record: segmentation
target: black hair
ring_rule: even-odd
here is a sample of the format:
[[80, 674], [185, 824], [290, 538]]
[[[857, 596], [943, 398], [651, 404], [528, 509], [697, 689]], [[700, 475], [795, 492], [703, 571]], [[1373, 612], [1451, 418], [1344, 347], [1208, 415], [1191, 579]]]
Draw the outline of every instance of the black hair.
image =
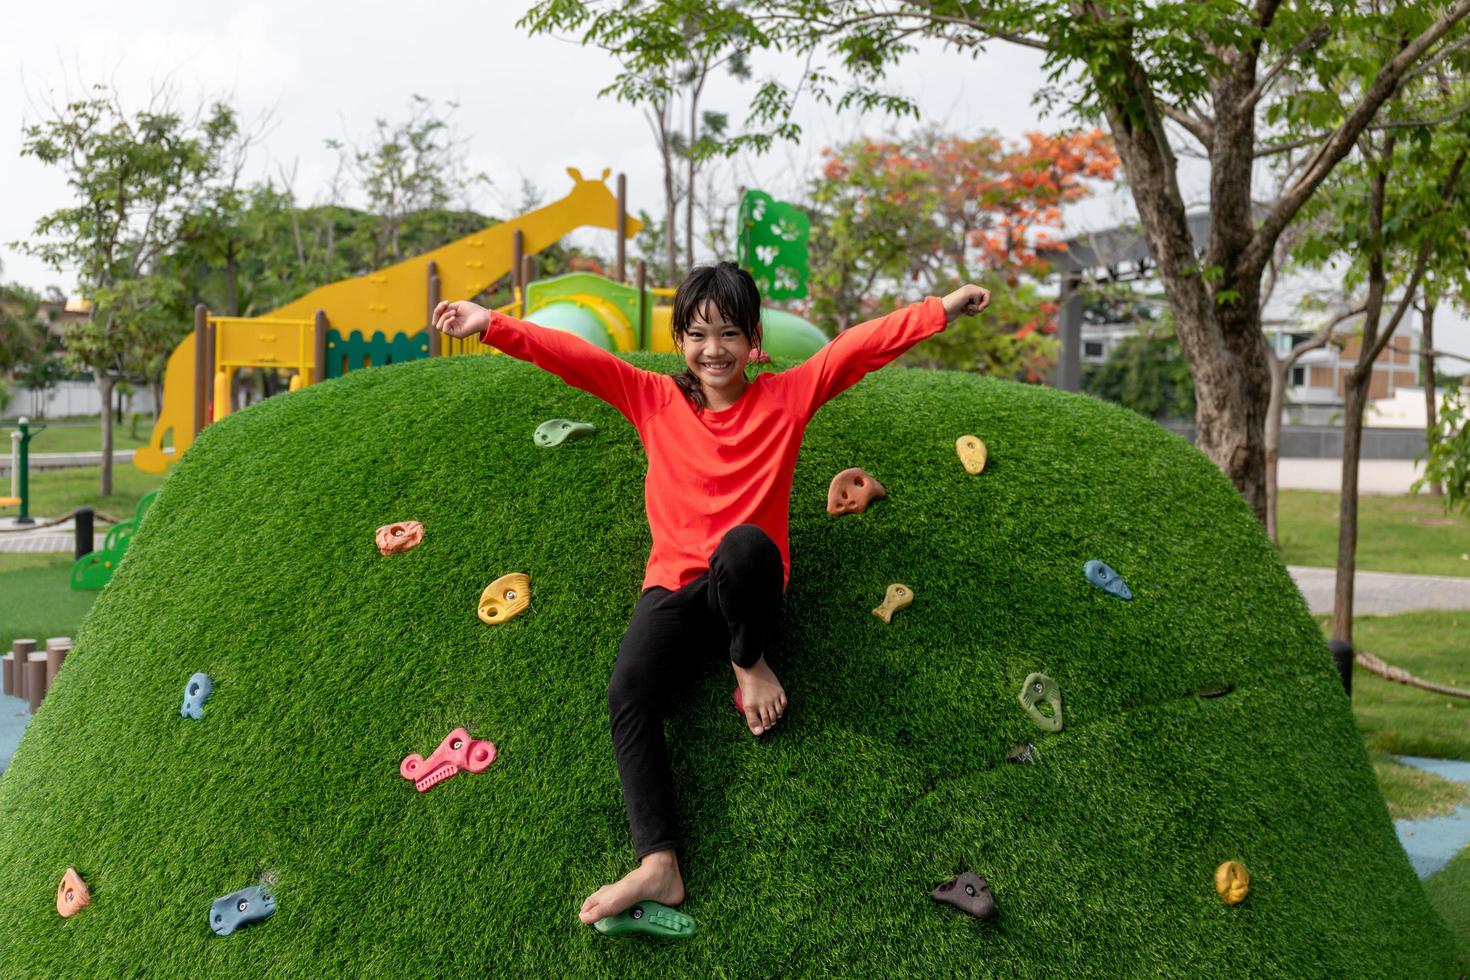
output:
[[[761, 297], [752, 276], [732, 262], [724, 261], [712, 266], [697, 266], [691, 270], [677, 288], [673, 305], [671, 329], [675, 346], [680, 347], [696, 313], [702, 310], [706, 302], [712, 302], [716, 310], [744, 335], [753, 347], [759, 347], [761, 340]], [[699, 412], [705, 408], [705, 396], [698, 377], [688, 366], [673, 378], [680, 389]], [[737, 369], [744, 371], [744, 365], [737, 365]]]

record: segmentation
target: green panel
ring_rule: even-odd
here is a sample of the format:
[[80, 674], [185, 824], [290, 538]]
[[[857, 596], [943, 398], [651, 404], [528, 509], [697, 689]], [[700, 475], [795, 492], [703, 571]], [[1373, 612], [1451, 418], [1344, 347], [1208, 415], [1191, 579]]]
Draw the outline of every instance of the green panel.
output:
[[325, 377], [330, 378], [340, 377], [349, 371], [429, 357], [429, 340], [427, 328], [412, 334], [396, 332], [390, 341], [382, 331], [376, 331], [366, 340], [359, 330], [345, 335], [337, 330], [329, 328], [327, 332], [327, 362]]
[[566, 331], [608, 351], [616, 350], [613, 339], [601, 317], [586, 307], [571, 301], [557, 301], [536, 310], [528, 317], [529, 321], [541, 326]]
[[738, 254], [740, 265], [750, 271], [763, 295], [772, 300], [806, 297], [809, 267], [806, 243], [810, 233], [809, 218], [795, 205], [774, 200], [770, 195], [758, 190], [747, 190], [740, 201]]

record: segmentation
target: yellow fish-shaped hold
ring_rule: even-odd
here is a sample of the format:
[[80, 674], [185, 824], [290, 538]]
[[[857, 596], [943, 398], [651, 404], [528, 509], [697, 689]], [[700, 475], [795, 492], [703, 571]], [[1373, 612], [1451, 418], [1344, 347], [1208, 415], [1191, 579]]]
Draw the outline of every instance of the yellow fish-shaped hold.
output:
[[894, 583], [886, 589], [884, 601], [877, 607], [872, 610], [873, 614], [887, 623], [891, 623], [893, 614], [911, 604], [913, 599], [913, 591], [904, 584]]

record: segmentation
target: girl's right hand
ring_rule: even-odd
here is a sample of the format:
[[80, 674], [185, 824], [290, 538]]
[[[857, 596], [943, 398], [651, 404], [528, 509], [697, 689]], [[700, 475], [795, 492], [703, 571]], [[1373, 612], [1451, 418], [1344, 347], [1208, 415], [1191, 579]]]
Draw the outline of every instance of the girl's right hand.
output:
[[482, 334], [489, 325], [489, 311], [473, 302], [465, 301], [441, 302], [434, 309], [432, 319], [435, 328], [452, 337], [459, 338]]

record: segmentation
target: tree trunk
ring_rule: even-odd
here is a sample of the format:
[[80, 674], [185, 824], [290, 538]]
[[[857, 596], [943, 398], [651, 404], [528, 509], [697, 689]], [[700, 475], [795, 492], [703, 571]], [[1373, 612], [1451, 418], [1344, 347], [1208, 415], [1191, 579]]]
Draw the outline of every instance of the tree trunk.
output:
[[1271, 383], [1265, 429], [1265, 463], [1266, 531], [1271, 544], [1279, 546], [1279, 534], [1277, 522], [1278, 488], [1278, 468], [1284, 396], [1288, 367], [1285, 361], [1270, 351], [1269, 358]]
[[1334, 597], [1333, 638], [1352, 644], [1352, 637], [1358, 507], [1358, 473], [1366, 389], [1371, 379], [1372, 373], [1370, 364], [1368, 372], [1361, 376], [1356, 368], [1345, 378], [1345, 405], [1341, 487], [1339, 511], [1339, 539]]
[[99, 495], [103, 497], [111, 496], [112, 490], [113, 415], [111, 409], [111, 401], [114, 384], [113, 379], [104, 372], [98, 371], [96, 377], [101, 399], [101, 454]]
[[[1421, 365], [1426, 404], [1426, 456], [1433, 447], [1430, 443], [1437, 420], [1436, 387], [1434, 372], [1434, 361], [1433, 324], [1437, 300], [1433, 291], [1426, 287], [1424, 307], [1422, 316]], [[1443, 485], [1436, 481], [1428, 483], [1428, 493], [1434, 497], [1442, 497], [1444, 493]]]

